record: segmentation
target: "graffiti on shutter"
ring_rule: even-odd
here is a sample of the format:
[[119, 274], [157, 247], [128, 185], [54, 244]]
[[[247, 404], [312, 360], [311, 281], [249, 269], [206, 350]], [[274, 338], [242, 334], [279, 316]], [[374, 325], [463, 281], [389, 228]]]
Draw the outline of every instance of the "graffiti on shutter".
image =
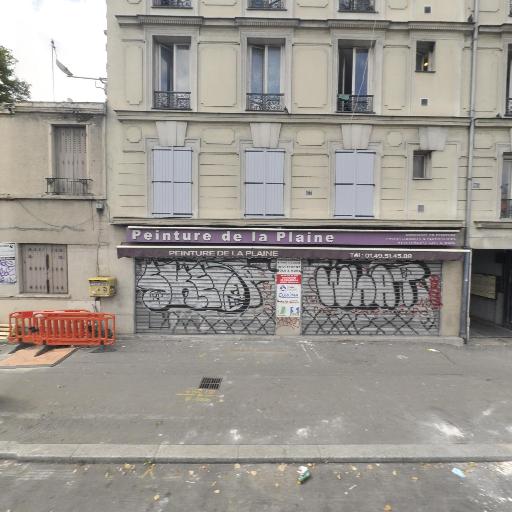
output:
[[273, 334], [275, 330], [275, 287], [274, 283], [275, 265], [271, 260], [201, 261], [166, 259], [137, 259], [136, 264], [136, 324], [137, 332], [158, 332], [164, 334], [228, 333], [233, 334]]
[[303, 267], [303, 315], [302, 320], [303, 334], [317, 335], [438, 335], [441, 304], [441, 264], [421, 262], [371, 262], [336, 261], [309, 261]]

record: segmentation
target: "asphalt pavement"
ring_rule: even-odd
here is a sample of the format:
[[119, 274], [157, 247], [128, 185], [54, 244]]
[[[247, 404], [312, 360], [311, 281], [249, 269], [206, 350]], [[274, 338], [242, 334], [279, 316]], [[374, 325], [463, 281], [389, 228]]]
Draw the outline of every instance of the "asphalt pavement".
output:
[[[50, 368], [0, 370], [0, 455], [14, 453], [20, 445], [22, 453], [63, 449], [65, 461], [70, 454], [112, 454], [112, 460], [125, 459], [131, 452], [133, 461], [158, 453], [194, 453], [187, 462], [199, 461], [207, 446], [226, 450], [216, 460], [265, 461], [312, 459], [333, 461], [358, 460], [413, 460], [445, 460], [434, 455], [447, 454], [447, 460], [498, 460], [512, 458], [512, 373], [510, 369], [512, 344], [480, 341], [465, 347], [411, 341], [328, 341], [311, 338], [242, 338], [217, 336], [169, 338], [133, 337], [119, 341], [115, 351], [103, 353], [81, 348], [57, 366]], [[219, 390], [198, 389], [203, 376], [222, 378]], [[0, 359], [7, 356], [8, 346], [0, 347]], [[115, 446], [125, 447], [115, 458]], [[134, 447], [149, 448], [138, 453]], [[252, 458], [243, 454], [261, 454]]]

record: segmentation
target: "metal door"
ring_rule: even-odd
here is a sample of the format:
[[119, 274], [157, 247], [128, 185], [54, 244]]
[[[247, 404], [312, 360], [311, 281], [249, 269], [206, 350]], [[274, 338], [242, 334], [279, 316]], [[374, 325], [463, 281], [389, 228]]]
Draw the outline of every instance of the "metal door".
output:
[[401, 262], [325, 260], [321, 261], [304, 261], [303, 266], [303, 305], [302, 328], [303, 334], [312, 335], [438, 335], [439, 331], [441, 300], [441, 263], [435, 263], [415, 261]]
[[209, 261], [165, 259], [136, 259], [136, 330], [141, 333], [146, 332], [166, 334], [275, 334], [275, 260], [263, 260]]

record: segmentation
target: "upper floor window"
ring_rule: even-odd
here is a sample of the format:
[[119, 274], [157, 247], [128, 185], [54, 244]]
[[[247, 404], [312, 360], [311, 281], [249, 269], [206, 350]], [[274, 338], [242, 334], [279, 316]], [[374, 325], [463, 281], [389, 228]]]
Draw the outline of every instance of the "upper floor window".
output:
[[286, 9], [285, 5], [284, 0], [248, 0], [248, 9], [263, 10], [284, 10]]
[[92, 180], [87, 177], [87, 149], [86, 128], [83, 126], [53, 126], [52, 134], [53, 138], [53, 152], [54, 156], [53, 173], [52, 177], [46, 178], [47, 186], [47, 193], [59, 195], [85, 195], [89, 193], [89, 187]]
[[192, 217], [192, 149], [184, 147], [163, 147], [153, 149], [151, 204], [151, 215], [155, 217]]
[[335, 216], [339, 217], [354, 218], [363, 217], [370, 218], [374, 216], [374, 191], [375, 187], [374, 174], [374, 170], [375, 154], [362, 152], [337, 152], [335, 163]]
[[190, 43], [159, 43], [156, 47], [156, 59], [157, 65], [155, 71], [154, 107], [158, 109], [163, 109], [186, 110], [190, 109]]
[[246, 157], [245, 180], [245, 216], [284, 216], [284, 168], [285, 154], [283, 150], [265, 149], [246, 150], [245, 157]]
[[375, 12], [375, 0], [339, 0], [339, 11], [344, 12]]
[[430, 42], [418, 41], [416, 44], [416, 72], [434, 72], [434, 66], [435, 42]]
[[340, 46], [339, 51], [338, 92], [337, 111], [344, 113], [373, 113], [373, 97], [370, 93], [369, 74], [370, 76], [370, 48], [349, 46]]
[[249, 91], [247, 95], [247, 110], [256, 111], [284, 111], [284, 95], [282, 91], [282, 58], [283, 46], [279, 45], [256, 45], [254, 44], [249, 46], [249, 70], [248, 85]]
[[153, 7], [158, 7], [181, 8], [186, 8], [184, 9], [192, 8], [191, 0], [153, 0]]
[[21, 289], [22, 293], [59, 294], [68, 292], [67, 246], [63, 245], [43, 244], [24, 244], [21, 246], [22, 266], [22, 280]]
[[512, 45], [509, 45], [507, 55], [507, 78], [506, 101], [506, 107], [505, 112], [507, 116], [512, 116]]
[[502, 180], [501, 187], [501, 207], [500, 218], [512, 218], [512, 154], [505, 154], [503, 160]]
[[414, 151], [413, 156], [413, 179], [431, 179], [431, 151]]

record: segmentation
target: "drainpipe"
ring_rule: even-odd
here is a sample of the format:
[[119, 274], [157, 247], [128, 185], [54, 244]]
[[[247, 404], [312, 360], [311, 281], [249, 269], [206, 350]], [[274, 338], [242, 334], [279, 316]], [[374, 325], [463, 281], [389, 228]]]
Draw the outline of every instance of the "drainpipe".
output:
[[[470, 81], [470, 104], [469, 109], [470, 123], [468, 145], [468, 165], [466, 185], [465, 231], [464, 232], [464, 249], [470, 249], [470, 232], [472, 213], [472, 198], [474, 155], [475, 125], [476, 117], [475, 113], [476, 89], [477, 52], [479, 29], [479, 16], [480, 0], [474, 0], [472, 48], [471, 74]], [[472, 255], [470, 251], [464, 255], [463, 279], [462, 292], [462, 303], [460, 321], [460, 336], [467, 344], [470, 336], [470, 297], [471, 265]]]

